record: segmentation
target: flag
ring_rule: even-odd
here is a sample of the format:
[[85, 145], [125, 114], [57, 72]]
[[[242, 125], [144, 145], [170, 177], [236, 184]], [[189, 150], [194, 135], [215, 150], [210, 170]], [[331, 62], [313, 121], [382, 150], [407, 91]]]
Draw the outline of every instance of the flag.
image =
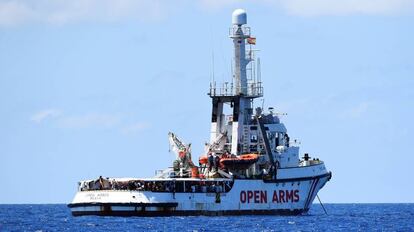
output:
[[255, 45], [256, 43], [256, 38], [254, 37], [251, 37], [247, 38], [247, 40], [248, 44], [252, 44]]

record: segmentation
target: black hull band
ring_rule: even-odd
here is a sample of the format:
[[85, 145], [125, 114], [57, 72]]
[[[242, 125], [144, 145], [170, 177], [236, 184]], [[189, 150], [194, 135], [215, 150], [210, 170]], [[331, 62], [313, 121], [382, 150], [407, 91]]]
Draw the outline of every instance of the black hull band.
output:
[[177, 202], [166, 202], [164, 203], [74, 203], [68, 204], [69, 209], [70, 208], [83, 207], [95, 206], [106, 207], [117, 206], [136, 207], [152, 207], [171, 208], [179, 206]]
[[301, 209], [297, 209], [291, 210], [287, 209], [265, 210], [238, 210], [216, 211], [197, 211], [199, 210], [192, 211], [178, 211], [165, 209], [164, 211], [101, 211], [73, 211], [72, 214], [74, 216], [85, 216], [89, 215], [102, 216], [113, 216], [130, 217], [134, 216], [143, 217], [157, 217], [164, 216], [162, 217], [171, 216], [227, 216], [256, 215], [270, 215], [289, 216], [293, 216], [302, 214], [308, 211], [307, 210]]

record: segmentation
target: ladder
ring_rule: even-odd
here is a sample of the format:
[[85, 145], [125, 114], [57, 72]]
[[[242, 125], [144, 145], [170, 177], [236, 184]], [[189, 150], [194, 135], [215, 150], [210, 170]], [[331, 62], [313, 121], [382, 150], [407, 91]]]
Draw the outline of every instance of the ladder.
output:
[[274, 160], [272, 151], [271, 150], [269, 141], [267, 135], [265, 127], [261, 117], [257, 117], [256, 115], [256, 119], [259, 126], [262, 138], [264, 142], [265, 148], [265, 150], [269, 158], [269, 161], [272, 163], [270, 164], [274, 164]]
[[243, 126], [243, 140], [242, 153], [247, 153], [249, 151], [250, 139], [249, 126]]

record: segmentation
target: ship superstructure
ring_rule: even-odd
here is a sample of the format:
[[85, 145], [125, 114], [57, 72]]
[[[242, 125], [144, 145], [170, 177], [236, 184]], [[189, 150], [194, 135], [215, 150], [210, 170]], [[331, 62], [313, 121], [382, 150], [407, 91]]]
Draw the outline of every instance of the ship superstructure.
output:
[[192, 160], [191, 146], [184, 143], [173, 133], [169, 133], [170, 147], [177, 157], [171, 167], [158, 172], [154, 178], [99, 178], [95, 180], [80, 181], [77, 193], [72, 203], [68, 205], [71, 209], [73, 215], [121, 215], [125, 216], [214, 215], [263, 214], [283, 214], [294, 215], [307, 212], [318, 192], [331, 178], [331, 172], [327, 171], [323, 162], [319, 159], [311, 158], [305, 153], [303, 157], [299, 157], [299, 143], [291, 140], [284, 125], [280, 120], [280, 114], [270, 107], [266, 113], [262, 107], [254, 107], [255, 99], [263, 97], [263, 88], [260, 76], [260, 61], [256, 56], [255, 44], [256, 40], [247, 24], [247, 15], [244, 10], [238, 9], [233, 12], [232, 19], [233, 26], [228, 31], [234, 45], [233, 75], [230, 82], [217, 85], [214, 79], [210, 86], [209, 95], [212, 101], [210, 141], [205, 146], [205, 152], [196, 163]]

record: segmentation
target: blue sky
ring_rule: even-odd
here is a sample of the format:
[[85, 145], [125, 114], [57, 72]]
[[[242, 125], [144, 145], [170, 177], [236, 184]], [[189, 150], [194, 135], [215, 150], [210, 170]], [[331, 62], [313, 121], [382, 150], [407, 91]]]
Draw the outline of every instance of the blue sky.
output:
[[414, 202], [413, 167], [414, 160], [412, 152], [414, 107], [414, 2], [410, 0], [340, 0], [336, 1], [320, 0], [310, 2], [306, 0], [252, 1], [185, 0], [179, 1], [133, 0], [14, 1], [0, 0], [0, 175], [3, 187], [0, 193], [0, 203], [66, 203], [72, 200], [78, 180], [104, 176], [125, 177], [152, 176], [155, 170], [170, 166], [173, 156], [168, 151], [167, 132], [173, 131], [186, 141], [193, 143], [193, 156], [197, 158], [202, 151], [202, 144], [209, 140], [210, 102], [207, 93], [212, 71], [212, 50], [215, 57], [214, 73], [217, 81], [229, 80], [232, 44], [228, 36], [232, 11], [237, 8], [245, 8], [248, 14], [248, 23], [257, 39], [257, 48], [261, 50], [262, 77], [265, 87], [265, 104], [289, 115], [282, 117], [292, 138], [297, 138], [302, 142], [301, 151], [322, 159], [333, 173], [333, 178], [319, 194], [323, 202]]

